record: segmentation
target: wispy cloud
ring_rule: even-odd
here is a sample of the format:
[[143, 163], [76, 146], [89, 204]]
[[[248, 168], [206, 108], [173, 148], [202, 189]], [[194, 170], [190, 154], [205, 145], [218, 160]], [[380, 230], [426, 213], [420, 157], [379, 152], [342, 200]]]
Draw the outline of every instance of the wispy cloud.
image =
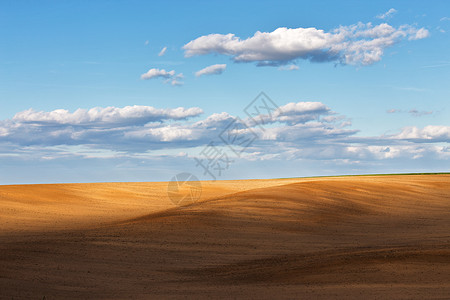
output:
[[396, 9], [392, 8], [390, 9], [386, 12], [382, 14], [376, 16], [376, 18], [381, 19], [387, 19], [392, 17], [397, 11]]
[[419, 117], [427, 115], [430, 115], [434, 113], [433, 111], [420, 111], [416, 109], [405, 110], [397, 109], [390, 109], [385, 112], [392, 114], [395, 113], [408, 113], [415, 117]]
[[217, 75], [221, 74], [225, 71], [226, 67], [226, 64], [216, 64], [204, 68], [200, 70], [195, 73], [195, 76], [198, 77], [205, 75]]
[[439, 26], [437, 26], [436, 29], [437, 30], [442, 33], [446, 33], [446, 31], [442, 28]]
[[298, 66], [294, 64], [289, 64], [291, 65], [284, 65], [279, 67], [278, 69], [284, 71], [289, 71], [298, 70], [299, 68]]
[[163, 47], [159, 53], [158, 52], [158, 56], [162, 56], [165, 55], [166, 51], [167, 51], [167, 47]]
[[173, 86], [180, 86], [184, 84], [185, 83], [180, 80], [180, 79], [184, 77], [180, 77], [178, 78], [172, 79], [167, 81], [166, 83], [170, 83]]
[[408, 113], [414, 116], [419, 117], [421, 116], [433, 114], [433, 111], [419, 111], [415, 109], [412, 109], [408, 111]]
[[422, 66], [422, 68], [434, 68], [445, 67], [450, 66], [450, 62], [442, 61], [444, 62], [440, 62], [432, 65]]
[[405, 39], [410, 40], [416, 40], [428, 37], [430, 33], [424, 28], [418, 28], [408, 25], [403, 25], [397, 28], [385, 23], [377, 25], [359, 23], [351, 26], [342, 26], [329, 32], [314, 28], [279, 28], [271, 32], [257, 32], [252, 36], [246, 39], [242, 39], [231, 33], [227, 34], [210, 34], [196, 38], [183, 46], [186, 57], [215, 53], [230, 56], [236, 62], [256, 62], [258, 66], [278, 66], [288, 64], [300, 59], [308, 60], [314, 62], [336, 62], [349, 65], [369, 65], [381, 60], [385, 49]]

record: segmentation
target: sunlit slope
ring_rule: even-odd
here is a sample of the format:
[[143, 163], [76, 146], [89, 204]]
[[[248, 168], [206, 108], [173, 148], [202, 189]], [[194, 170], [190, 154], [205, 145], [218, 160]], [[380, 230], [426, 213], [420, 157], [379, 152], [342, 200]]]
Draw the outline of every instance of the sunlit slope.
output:
[[[72, 184], [17, 185], [0, 186], [0, 232], [19, 231], [27, 231], [80, 228], [81, 227], [98, 225], [160, 211], [176, 207], [168, 197], [167, 190], [167, 182], [150, 182], [146, 183], [108, 183]], [[278, 185], [296, 181], [300, 179], [287, 179], [285, 180], [268, 180], [220, 181], [216, 182], [208, 181], [202, 182], [202, 194], [199, 201], [231, 193], [254, 188]]]

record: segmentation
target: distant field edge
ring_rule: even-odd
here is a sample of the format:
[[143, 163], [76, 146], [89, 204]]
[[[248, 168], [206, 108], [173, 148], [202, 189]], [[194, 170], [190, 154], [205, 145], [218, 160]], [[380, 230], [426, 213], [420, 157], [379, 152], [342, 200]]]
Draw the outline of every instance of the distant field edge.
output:
[[316, 176], [296, 177], [292, 177], [272, 178], [275, 179], [300, 179], [305, 178], [303, 179], [312, 178], [320, 178], [341, 177], [346, 177], [367, 176], [391, 176], [412, 175], [450, 175], [450, 172], [438, 172], [430, 173], [432, 172], [428, 173], [392, 173], [372, 174], [359, 174], [339, 175], [322, 175]]

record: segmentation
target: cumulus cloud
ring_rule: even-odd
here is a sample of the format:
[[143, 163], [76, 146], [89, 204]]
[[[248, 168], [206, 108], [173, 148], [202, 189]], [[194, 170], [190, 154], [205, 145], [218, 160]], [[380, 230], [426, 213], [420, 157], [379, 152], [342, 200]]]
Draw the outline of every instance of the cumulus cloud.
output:
[[[72, 112], [62, 109], [46, 112], [31, 109], [17, 113], [12, 119], [0, 121], [0, 142], [15, 143], [19, 145], [40, 145], [44, 146], [65, 145], [86, 145], [118, 151], [135, 151], [140, 152], [152, 149], [196, 147], [208, 144], [212, 140], [218, 137], [223, 130], [231, 123], [235, 121], [235, 117], [225, 112], [212, 114], [204, 119], [193, 122], [188, 120], [198, 116], [204, 112], [198, 107], [189, 108], [159, 109], [147, 106], [128, 106], [123, 108], [111, 107], [104, 108], [80, 109]], [[326, 133], [332, 134], [353, 133], [339, 128], [331, 129], [333, 120], [320, 121], [320, 116], [324, 117], [333, 115], [329, 108], [319, 102], [301, 102], [297, 103], [289, 103], [281, 107], [282, 110], [271, 115], [262, 115], [268, 123], [279, 124], [265, 134], [264, 140], [269, 140], [269, 136], [286, 139], [291, 137], [310, 136]], [[247, 119], [239, 120], [248, 132], [255, 131], [262, 136], [263, 132]]]
[[256, 119], [264, 121], [264, 128], [252, 122], [250, 118], [240, 119], [226, 112], [214, 113], [201, 119], [196, 119], [204, 112], [199, 108], [156, 108], [148, 106], [136, 106], [81, 109], [72, 112], [62, 109], [51, 111], [36, 111], [31, 109], [17, 113], [13, 118], [0, 121], [0, 150], [2, 156], [11, 158], [15, 155], [35, 157], [44, 152], [46, 157], [99, 157], [108, 155], [137, 158], [151, 156], [155, 153], [171, 151], [176, 154], [182, 151], [190, 158], [193, 154], [192, 149], [203, 148], [212, 141], [219, 142], [222, 148], [227, 146], [219, 138], [230, 124], [238, 124], [234, 131], [243, 136], [257, 136], [256, 140], [243, 151], [242, 159], [257, 160], [281, 159], [286, 160], [306, 159], [310, 160], [333, 161], [341, 160], [350, 163], [388, 159], [417, 159], [423, 157], [434, 157], [438, 159], [450, 159], [450, 147], [441, 144], [450, 142], [450, 126], [426, 126], [422, 128], [413, 126], [405, 127], [395, 134], [370, 137], [356, 135], [359, 131], [353, 128], [348, 118], [335, 112], [322, 102], [292, 102], [281, 106], [271, 114], [261, 114]]
[[72, 113], [64, 109], [59, 109], [48, 112], [42, 111], [37, 111], [30, 109], [18, 113], [11, 119], [16, 123], [40, 124], [41, 125], [94, 125], [99, 126], [112, 125], [116, 126], [126, 124], [136, 125], [151, 122], [161, 122], [167, 120], [182, 120], [198, 116], [204, 112], [199, 107], [187, 108], [180, 107], [173, 109], [159, 109], [149, 106], [136, 106], [127, 106], [122, 108], [114, 107], [108, 107], [104, 108], [98, 107], [90, 109], [78, 109]]
[[163, 78], [167, 79], [163, 82], [165, 83], [169, 83], [174, 86], [181, 85], [184, 83], [178, 79], [181, 79], [185, 77], [182, 73], [176, 74], [175, 70], [167, 71], [165, 69], [161, 69], [153, 68], [147, 72], [141, 75], [141, 79], [143, 80], [147, 80], [155, 78]]
[[382, 14], [376, 16], [376, 18], [381, 19], [387, 19], [393, 16], [397, 11], [396, 9], [392, 8], [390, 9], [386, 12]]
[[165, 55], [166, 51], [167, 51], [167, 47], [163, 47], [162, 49], [158, 54], [158, 56], [162, 56]]
[[253, 36], [243, 40], [231, 33], [227, 34], [210, 34], [196, 38], [183, 46], [186, 57], [215, 53], [230, 56], [236, 62], [256, 62], [258, 66], [280, 66], [302, 59], [314, 62], [336, 62], [349, 65], [369, 65], [381, 60], [385, 49], [392, 46], [404, 39], [413, 40], [426, 38], [429, 34], [428, 30], [407, 25], [403, 25], [397, 28], [385, 23], [377, 25], [359, 23], [351, 26], [342, 26], [329, 32], [314, 28], [278, 28], [271, 32], [256, 32]]
[[413, 126], [403, 128], [400, 133], [392, 136], [392, 138], [397, 139], [411, 140], [422, 141], [445, 142], [450, 143], [450, 126], [438, 126], [430, 125], [421, 129], [417, 127]]
[[200, 70], [195, 73], [195, 76], [198, 77], [205, 75], [217, 75], [221, 74], [225, 71], [226, 67], [226, 64], [216, 64], [204, 68]]
[[[329, 107], [320, 102], [299, 102], [295, 103], [294, 102], [281, 106], [272, 113], [268, 114], [261, 114], [258, 116], [252, 118], [258, 120], [258, 123], [269, 124], [269, 123], [282, 122], [287, 124], [292, 125], [303, 123], [313, 120], [318, 120], [322, 116], [326, 116], [323, 118], [329, 118], [332, 113]], [[337, 119], [325, 119], [325, 122], [334, 121]]]

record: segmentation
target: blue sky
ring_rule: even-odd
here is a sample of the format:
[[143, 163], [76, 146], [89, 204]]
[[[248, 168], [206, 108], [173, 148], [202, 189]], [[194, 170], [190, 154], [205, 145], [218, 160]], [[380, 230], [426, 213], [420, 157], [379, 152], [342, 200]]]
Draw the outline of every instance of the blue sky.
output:
[[[449, 171], [450, 114], [449, 110], [450, 86], [450, 2], [434, 0], [433, 5], [422, 1], [313, 1], [261, 1], [257, 3], [198, 1], [172, 1], [157, 3], [141, 1], [0, 1], [0, 184], [105, 181], [166, 181], [179, 172], [191, 172], [201, 179], [211, 179], [194, 161], [211, 141], [217, 141], [223, 153], [230, 149], [217, 138], [234, 116], [247, 121], [244, 109], [262, 90], [284, 111], [266, 124], [267, 128], [251, 127], [258, 137], [217, 179], [254, 178], [396, 172]], [[201, 77], [195, 73], [210, 66]], [[151, 76], [141, 77], [152, 69]]]

